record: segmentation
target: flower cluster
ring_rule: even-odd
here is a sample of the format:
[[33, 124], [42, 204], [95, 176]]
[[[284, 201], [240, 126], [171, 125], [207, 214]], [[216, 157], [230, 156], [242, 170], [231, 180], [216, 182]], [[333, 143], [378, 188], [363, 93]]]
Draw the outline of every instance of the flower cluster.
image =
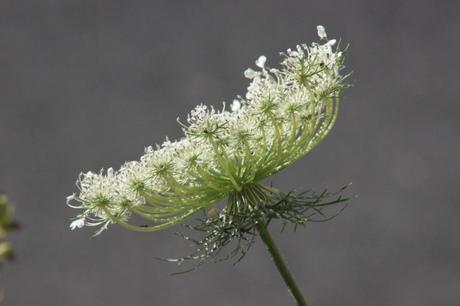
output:
[[[256, 193], [259, 188], [248, 188], [288, 166], [306, 154], [326, 136], [333, 126], [337, 116], [340, 92], [346, 85], [341, 71], [343, 67], [343, 52], [336, 46], [336, 41], [328, 39], [323, 26], [318, 26], [320, 41], [309, 46], [303, 44], [280, 54], [283, 58], [279, 69], [266, 67], [266, 56], [260, 56], [256, 61], [257, 69], [247, 69], [243, 75], [251, 80], [245, 96], [238, 96], [227, 110], [225, 102], [222, 111], [205, 105], [198, 105], [188, 116], [185, 122], [179, 122], [183, 128], [184, 137], [175, 141], [168, 140], [156, 148], [148, 147], [140, 160], [125, 163], [119, 170], [108, 169], [99, 173], [82, 173], [77, 182], [79, 193], [67, 197], [68, 206], [83, 210], [70, 225], [72, 229], [87, 226], [99, 226], [98, 234], [110, 224], [116, 223], [128, 229], [140, 231], [154, 231], [175, 225], [198, 211], [210, 207], [222, 198], [234, 199], [236, 193], [257, 199], [262, 197]], [[131, 220], [137, 215], [151, 225], [134, 225]]]

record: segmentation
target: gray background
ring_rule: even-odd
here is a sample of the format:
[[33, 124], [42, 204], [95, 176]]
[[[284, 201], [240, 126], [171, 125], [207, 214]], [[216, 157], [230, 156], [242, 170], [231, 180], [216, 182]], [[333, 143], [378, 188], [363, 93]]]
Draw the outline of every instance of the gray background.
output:
[[458, 187], [459, 153], [459, 64], [460, 38], [459, 2], [453, 1], [146, 1], [0, 0], [0, 186], [17, 203], [17, 217], [25, 228], [11, 237], [19, 257], [17, 263], [6, 266], [2, 273], [0, 286], [6, 288], [7, 306], [35, 306], [216, 305], [220, 306], [293, 305], [283, 283], [259, 241], [243, 262], [235, 267], [228, 263], [210, 264], [194, 273], [177, 276], [168, 275], [178, 270], [174, 265], [156, 261], [155, 256], [179, 256], [187, 253], [186, 243], [172, 235], [174, 230], [148, 234], [128, 232], [115, 226], [97, 238], [91, 240], [92, 230], [68, 231], [69, 218], [77, 212], [65, 206], [65, 197], [75, 190], [74, 183], [79, 172], [119, 166], [123, 161], [137, 159], [146, 145], [163, 142], [164, 136], [178, 137], [182, 134], [175, 120], [178, 115], [182, 117], [200, 101], [216, 105], [244, 92], [247, 85], [242, 73], [261, 53], [269, 56], [268, 65], [278, 64], [277, 52], [300, 43], [316, 39], [316, 24], [325, 24], [330, 37], [339, 37], [351, 46], [347, 61], [354, 87], [344, 92], [341, 113], [334, 131], [309, 155], [273, 179], [273, 183], [283, 188], [329, 187], [334, 189], [351, 181], [358, 197], [341, 216], [328, 223], [312, 224], [294, 234], [287, 233], [275, 235], [302, 288], [312, 305], [460, 305], [460, 260]]

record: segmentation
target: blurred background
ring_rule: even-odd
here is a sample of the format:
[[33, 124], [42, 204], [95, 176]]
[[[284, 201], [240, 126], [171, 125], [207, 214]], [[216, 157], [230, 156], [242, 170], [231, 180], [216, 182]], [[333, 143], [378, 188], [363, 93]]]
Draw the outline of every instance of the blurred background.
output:
[[271, 229], [311, 305], [436, 305], [451, 306], [460, 304], [460, 207], [458, 201], [460, 132], [459, 117], [460, 2], [454, 1], [155, 1], [0, 0], [0, 187], [17, 205], [17, 217], [24, 229], [10, 236], [19, 258], [1, 272], [0, 287], [5, 288], [7, 306], [87, 306], [200, 305], [237, 306], [294, 305], [279, 275], [259, 240], [246, 258], [234, 268], [230, 262], [206, 265], [194, 273], [170, 277], [179, 268], [153, 258], [188, 255], [187, 244], [172, 234], [178, 229], [148, 234], [129, 232], [116, 226], [93, 239], [91, 229], [69, 231], [69, 219], [78, 213], [65, 205], [65, 197], [74, 192], [78, 172], [120, 166], [124, 161], [137, 159], [147, 145], [182, 136], [176, 118], [183, 118], [200, 101], [217, 106], [245, 92], [248, 82], [242, 75], [261, 53], [267, 56], [269, 67], [279, 64], [278, 53], [301, 42], [316, 40], [316, 24], [325, 25], [329, 36], [351, 45], [346, 62], [354, 86], [344, 92], [340, 116], [332, 133], [310, 154], [270, 181], [283, 189], [329, 188], [333, 190], [353, 181], [351, 193], [359, 196], [339, 217], [327, 223], [313, 223], [293, 234]]

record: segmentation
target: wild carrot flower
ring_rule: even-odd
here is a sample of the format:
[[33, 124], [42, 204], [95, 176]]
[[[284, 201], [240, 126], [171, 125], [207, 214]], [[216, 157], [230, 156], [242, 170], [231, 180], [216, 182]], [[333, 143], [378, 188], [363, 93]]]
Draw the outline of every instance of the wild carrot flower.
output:
[[[81, 174], [77, 183], [79, 194], [68, 197], [68, 204], [83, 211], [72, 224], [72, 228], [87, 226], [99, 226], [105, 230], [109, 224], [116, 223], [127, 228], [142, 231], [154, 231], [175, 225], [198, 211], [235, 192], [241, 192], [246, 187], [257, 183], [290, 165], [315, 147], [330, 131], [336, 119], [339, 105], [339, 95], [344, 85], [344, 76], [339, 73], [343, 67], [343, 52], [334, 48], [335, 40], [328, 40], [323, 26], [318, 26], [318, 33], [322, 41], [308, 46], [303, 44], [282, 54], [281, 69], [266, 68], [266, 56], [260, 56], [256, 61], [257, 70], [249, 68], [244, 75], [251, 80], [246, 95], [235, 99], [228, 111], [225, 106], [220, 110], [200, 104], [188, 115], [186, 124], [181, 122], [185, 136], [177, 141], [166, 140], [163, 144], [155, 149], [148, 147], [139, 161], [126, 162], [118, 171], [111, 169], [97, 173], [91, 172]], [[128, 222], [134, 213], [151, 222], [155, 225], [139, 227]], [[70, 201], [77, 201], [78, 205], [72, 205]]]
[[[196, 229], [206, 233], [206, 237], [196, 242], [199, 248], [190, 258], [204, 260], [213, 256], [232, 239], [244, 240], [246, 235], [252, 235], [259, 224], [265, 225], [272, 219], [278, 219], [298, 225], [309, 221], [314, 213], [321, 213], [321, 206], [343, 201], [339, 195], [335, 201], [323, 202], [329, 193], [283, 193], [272, 187], [262, 185], [261, 181], [289, 166], [312, 150], [329, 132], [336, 121], [341, 90], [346, 86], [342, 73], [344, 54], [336, 45], [336, 40], [328, 40], [324, 27], [318, 26], [320, 41], [309, 46], [302, 44], [281, 53], [282, 59], [279, 69], [267, 67], [267, 58], [262, 55], [255, 61], [256, 67], [247, 69], [243, 75], [250, 80], [246, 94], [235, 98], [229, 108], [224, 104], [221, 110], [201, 104], [191, 111], [184, 122], [179, 121], [183, 129], [184, 137], [174, 141], [167, 139], [162, 145], [155, 148], [148, 147], [138, 161], [127, 162], [116, 171], [111, 168], [106, 171], [82, 173], [77, 182], [79, 192], [68, 197], [67, 201], [70, 206], [82, 211], [71, 224], [72, 229], [88, 226], [98, 226], [97, 234], [112, 224], [118, 224], [128, 229], [145, 232], [154, 231], [170, 227], [179, 223], [201, 210], [207, 209], [211, 212]], [[227, 199], [227, 205], [219, 212], [213, 205], [221, 199]], [[139, 217], [151, 224], [147, 225], [133, 225], [133, 217]]]

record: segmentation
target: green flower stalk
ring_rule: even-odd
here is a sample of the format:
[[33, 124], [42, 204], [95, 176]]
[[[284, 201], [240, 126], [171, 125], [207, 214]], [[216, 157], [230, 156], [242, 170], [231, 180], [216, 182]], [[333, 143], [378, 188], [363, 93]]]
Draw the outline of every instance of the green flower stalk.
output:
[[[343, 51], [336, 47], [336, 39], [328, 40], [324, 27], [318, 26], [320, 41], [309, 46], [303, 44], [280, 54], [283, 58], [280, 68], [268, 68], [266, 56], [260, 56], [256, 61], [257, 69], [247, 69], [244, 73], [245, 77], [251, 80], [245, 96], [237, 96], [228, 108], [225, 103], [221, 110], [199, 104], [188, 116], [185, 123], [178, 120], [183, 129], [184, 137], [175, 141], [167, 140], [157, 148], [148, 147], [138, 161], [126, 162], [117, 172], [111, 168], [106, 171], [81, 173], [77, 183], [78, 191], [67, 198], [68, 205], [83, 211], [70, 223], [72, 229], [88, 226], [98, 226], [97, 235], [111, 224], [118, 224], [129, 230], [151, 232], [174, 226], [200, 211], [208, 211], [207, 215], [198, 225], [189, 227], [204, 233], [205, 237], [199, 241], [183, 236], [196, 244], [197, 250], [191, 256], [177, 260], [196, 259], [203, 262], [216, 256], [222, 248], [234, 240], [238, 241], [235, 253], [245, 254], [248, 248], [240, 247], [240, 241], [249, 243], [257, 232], [266, 244], [287, 284], [300, 306], [306, 304], [288, 271], [267, 229], [268, 222], [275, 219], [298, 226], [315, 220], [314, 216], [324, 217], [322, 209], [326, 206], [344, 201], [340, 193], [284, 193], [270, 186], [262, 185], [262, 181], [289, 166], [309, 152], [329, 133], [337, 118], [341, 90], [347, 86], [344, 81], [346, 75], [341, 74], [343, 67]], [[226, 206], [219, 211], [215, 205], [222, 199], [228, 200]], [[149, 224], [136, 225], [132, 220], [140, 218]], [[326, 200], [333, 195], [334, 200]]]

